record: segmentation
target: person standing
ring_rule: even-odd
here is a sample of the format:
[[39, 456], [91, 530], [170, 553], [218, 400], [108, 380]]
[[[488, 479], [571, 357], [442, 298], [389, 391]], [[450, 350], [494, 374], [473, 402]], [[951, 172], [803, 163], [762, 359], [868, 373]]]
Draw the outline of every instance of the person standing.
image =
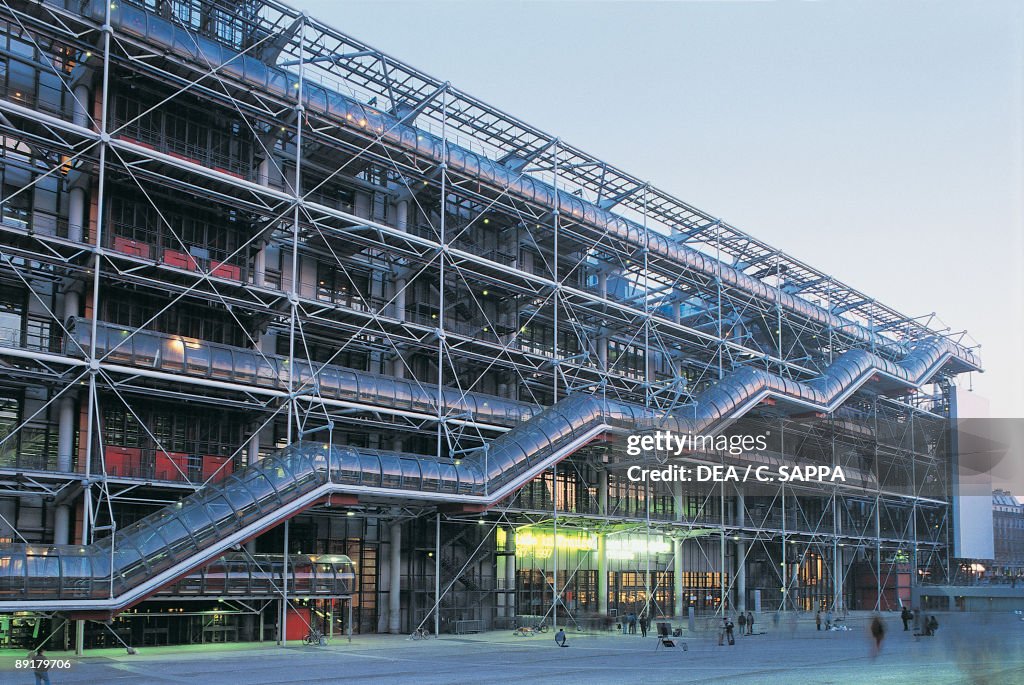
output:
[[822, 620], [822, 616], [820, 608], [815, 615], [816, 628], [819, 632], [821, 630]]
[[754, 617], [751, 611], [747, 611], [747, 623], [748, 635], [753, 635]]
[[726, 618], [725, 628], [726, 636], [728, 640], [729, 645], [735, 645], [734, 630], [734, 625], [732, 621]]
[[646, 613], [641, 614], [639, 621], [640, 624], [641, 636], [646, 638], [649, 625], [649, 619]]
[[833, 614], [831, 609], [828, 609], [826, 613], [826, 631], [832, 630], [831, 629], [833, 621]]
[[50, 665], [49, 660], [44, 653], [43, 648], [39, 648], [34, 654], [31, 662], [35, 679], [36, 685], [51, 685], [49, 674]]
[[909, 630], [909, 623], [912, 617], [912, 614], [910, 610], [907, 606], [903, 606], [901, 613], [901, 618], [903, 625], [903, 629], [905, 632]]
[[746, 617], [744, 613], [740, 611], [738, 618], [739, 631], [741, 636], [746, 634]]

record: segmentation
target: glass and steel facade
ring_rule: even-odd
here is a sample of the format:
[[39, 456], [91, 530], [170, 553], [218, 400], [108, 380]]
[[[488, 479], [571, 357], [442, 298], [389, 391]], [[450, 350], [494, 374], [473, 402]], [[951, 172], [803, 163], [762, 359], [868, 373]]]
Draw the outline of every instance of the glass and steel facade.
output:
[[[890, 606], [918, 576], [949, 570], [949, 447], [944, 436], [956, 376], [981, 367], [970, 338], [946, 336], [647, 183], [281, 3], [189, 1], [48, 2], [0, 7], [0, 182], [0, 474], [0, 612], [67, 610], [80, 617], [225, 597], [235, 579], [255, 594], [253, 568], [274, 567], [278, 594], [243, 633], [254, 639], [280, 602], [316, 595], [319, 585], [284, 561], [347, 554], [354, 576], [326, 592], [350, 598], [356, 631], [410, 630], [424, 620], [451, 631], [547, 613], [596, 622], [628, 610], [670, 615], [735, 607]], [[845, 469], [846, 482], [746, 488], [730, 484], [635, 483], [628, 478], [624, 436], [657, 430], [714, 434], [741, 429], [774, 435], [762, 452], [683, 455], [682, 461], [735, 467], [821, 465]], [[521, 532], [560, 527], [595, 540], [563, 558], [514, 542]], [[635, 558], [615, 558], [616, 538], [663, 541]]]

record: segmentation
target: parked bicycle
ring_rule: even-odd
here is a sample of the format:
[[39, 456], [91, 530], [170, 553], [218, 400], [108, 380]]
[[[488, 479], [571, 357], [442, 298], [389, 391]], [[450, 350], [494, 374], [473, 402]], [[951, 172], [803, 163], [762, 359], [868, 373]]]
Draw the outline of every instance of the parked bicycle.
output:
[[429, 629], [425, 627], [417, 627], [413, 632], [410, 639], [417, 640], [421, 640], [428, 639], [432, 637], [432, 635]]
[[303, 637], [303, 645], [319, 645], [323, 638], [323, 634], [315, 628], [311, 628], [309, 632]]
[[513, 636], [524, 637], [531, 637], [540, 633], [546, 633], [550, 630], [545, 620], [540, 623], [532, 626], [519, 626], [513, 631]]

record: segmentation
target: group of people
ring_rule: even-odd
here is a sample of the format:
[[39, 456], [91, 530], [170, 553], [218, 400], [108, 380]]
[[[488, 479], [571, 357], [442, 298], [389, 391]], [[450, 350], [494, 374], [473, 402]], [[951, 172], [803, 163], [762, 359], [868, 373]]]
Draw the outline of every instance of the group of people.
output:
[[[833, 622], [833, 614], [831, 609], [828, 609], [824, 615], [825, 631], [831, 630]], [[816, 628], [819, 632], [822, 628], [823, 618], [822, 612], [819, 608], [815, 616]]]
[[637, 634], [637, 625], [639, 625], [641, 636], [646, 638], [650, 623], [649, 617], [645, 614], [641, 614], [639, 618], [635, 612], [631, 612], [624, 617], [623, 624], [623, 634]]
[[[729, 616], [724, 616], [722, 625], [719, 634], [719, 646], [724, 645], [727, 639], [729, 645], [735, 644], [734, 624]], [[752, 612], [740, 612], [737, 619], [739, 626], [740, 635], [753, 635], [754, 617]]]
[[904, 631], [909, 631], [909, 622], [913, 621], [916, 636], [934, 636], [938, 626], [938, 622], [934, 614], [926, 618], [922, 625], [921, 614], [918, 609], [911, 611], [908, 607], [904, 606], [901, 612], [901, 619], [903, 623]]

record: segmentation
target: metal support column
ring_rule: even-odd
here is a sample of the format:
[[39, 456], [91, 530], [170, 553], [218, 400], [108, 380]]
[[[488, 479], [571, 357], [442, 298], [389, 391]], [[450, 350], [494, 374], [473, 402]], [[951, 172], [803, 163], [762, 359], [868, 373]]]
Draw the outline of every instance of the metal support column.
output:
[[515, 528], [509, 525], [506, 532], [506, 539], [505, 550], [506, 548], [504, 575], [505, 593], [505, 613], [507, 618], [514, 618], [516, 614], [516, 557]]
[[[602, 531], [598, 533], [597, 565], [598, 607], [598, 613], [602, 616], [607, 616], [608, 612], [609, 588], [607, 562], [606, 533]], [[608, 472], [602, 469], [598, 474], [598, 492], [599, 514], [603, 516], [608, 516]]]
[[435, 557], [435, 564], [434, 593], [435, 597], [434, 616], [434, 635], [439, 638], [440, 622], [440, 615], [439, 615], [441, 603], [440, 584], [441, 562], [441, 515], [439, 512], [436, 516]]
[[[745, 567], [746, 543], [742, 539], [742, 532], [736, 534], [740, 539], [736, 541], [735, 548], [736, 559], [735, 563], [736, 575], [736, 607], [738, 611], [746, 611], [746, 586]], [[745, 526], [745, 500], [743, 492], [738, 492], [736, 500], [736, 526], [739, 530]]]
[[280, 609], [280, 620], [278, 634], [278, 644], [286, 646], [287, 636], [288, 585], [288, 577], [289, 573], [288, 564], [289, 558], [288, 554], [289, 546], [289, 526], [290, 520], [285, 520], [284, 526], [283, 562], [282, 569], [282, 595]]
[[[683, 570], [683, 540], [679, 538], [673, 538], [673, 579], [674, 601], [674, 616], [679, 617], [683, 616], [685, 606], [684, 597]], [[681, 481], [672, 481], [673, 503], [675, 518], [679, 522], [683, 521], [683, 485]]]
[[399, 634], [401, 622], [401, 543], [402, 533], [400, 521], [393, 521], [390, 527], [390, 563], [388, 633]]

